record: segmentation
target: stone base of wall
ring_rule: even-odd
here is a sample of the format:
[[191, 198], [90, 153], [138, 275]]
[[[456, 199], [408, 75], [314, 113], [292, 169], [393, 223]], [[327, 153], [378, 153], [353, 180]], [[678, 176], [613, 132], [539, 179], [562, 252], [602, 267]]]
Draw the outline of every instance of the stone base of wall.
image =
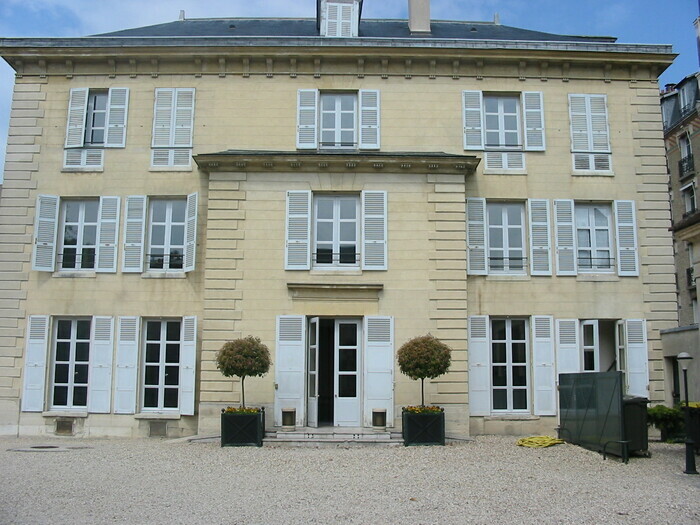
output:
[[557, 433], [556, 429], [558, 425], [558, 421], [556, 417], [530, 417], [516, 418], [494, 417], [470, 417], [470, 429], [472, 435], [504, 435], [515, 436], [538, 435], [548, 435], [556, 437]]

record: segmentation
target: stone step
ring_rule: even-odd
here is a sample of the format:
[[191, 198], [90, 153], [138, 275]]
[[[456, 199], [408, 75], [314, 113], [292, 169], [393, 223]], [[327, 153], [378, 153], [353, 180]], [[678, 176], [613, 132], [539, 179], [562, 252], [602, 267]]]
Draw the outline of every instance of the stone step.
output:
[[400, 432], [384, 431], [375, 431], [371, 429], [362, 428], [325, 427], [314, 428], [306, 427], [288, 431], [277, 429], [271, 429], [266, 431], [263, 443], [267, 445], [294, 446], [325, 446], [368, 445], [403, 445], [403, 440]]

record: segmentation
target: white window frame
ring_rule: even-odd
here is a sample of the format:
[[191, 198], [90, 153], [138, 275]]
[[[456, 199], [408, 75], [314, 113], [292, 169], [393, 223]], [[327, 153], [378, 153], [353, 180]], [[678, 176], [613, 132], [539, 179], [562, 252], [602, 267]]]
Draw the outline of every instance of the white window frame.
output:
[[[100, 202], [99, 199], [61, 199], [61, 207], [59, 241], [59, 248], [58, 252], [60, 256], [58, 263], [58, 270], [63, 272], [86, 271], [96, 271], [99, 241], [98, 237], [99, 233]], [[65, 235], [66, 227], [70, 225], [76, 226], [78, 231], [75, 245], [65, 245]], [[67, 206], [76, 203], [79, 205], [78, 218], [77, 222], [67, 221]], [[84, 269], [82, 260], [83, 250], [93, 248], [92, 266]], [[96, 207], [95, 214], [95, 220], [90, 222], [85, 219], [85, 208], [87, 203], [95, 203]], [[67, 249], [75, 249], [75, 266], [71, 268], [65, 267], [66, 255], [65, 253]], [[95, 240], [94, 244], [90, 245], [84, 243], [85, 233], [85, 227], [94, 227], [95, 231], [94, 236]]]
[[321, 0], [321, 25], [320, 30], [321, 36], [333, 38], [352, 38], [358, 36], [359, 22], [359, 9], [357, 0], [352, 0], [341, 2], [326, 0]]
[[[319, 149], [357, 149], [359, 132], [358, 127], [358, 108], [359, 102], [357, 93], [341, 92], [335, 92], [321, 91], [319, 99]], [[347, 115], [352, 115], [352, 127], [343, 127], [343, 117]], [[352, 110], [343, 109], [343, 100], [352, 100]], [[333, 132], [334, 140], [329, 142], [323, 140], [325, 133]], [[352, 132], [352, 138], [350, 142], [342, 140], [343, 133]], [[333, 126], [325, 126], [325, 119], [333, 117]], [[325, 108], [332, 102], [332, 109]]]
[[168, 171], [188, 171], [192, 169], [191, 159], [192, 155], [196, 93], [195, 88], [155, 88], [154, 101], [151, 155], [151, 171], [163, 170]]
[[[531, 390], [532, 384], [530, 364], [530, 320], [526, 317], [508, 317], [504, 318], [494, 317], [489, 319], [489, 338], [491, 383], [491, 401], [492, 413], [497, 414], [510, 413], [519, 414], [532, 412], [532, 395]], [[525, 344], [525, 363], [513, 363], [513, 347], [515, 343]], [[506, 366], [506, 386], [494, 385], [493, 376], [494, 368]], [[514, 409], [514, 390], [526, 390], [527, 407], [518, 409]], [[494, 344], [506, 344], [506, 363], [494, 363]], [[526, 383], [524, 388], [520, 385], [516, 387], [513, 380], [513, 368], [524, 366]], [[512, 334], [512, 321], [523, 321], [525, 340], [514, 340]], [[506, 391], [506, 401], [507, 405], [505, 409], [496, 409], [494, 401], [494, 393], [497, 389]], [[493, 334], [493, 324], [495, 322], [505, 322], [506, 338], [502, 340], [495, 340]]]
[[682, 198], [684, 209], [684, 215], [689, 215], [697, 210], [696, 196], [695, 185], [695, 181], [693, 181], [681, 187], [679, 191]]
[[[312, 229], [313, 233], [312, 264], [313, 268], [333, 269], [358, 268], [361, 261], [361, 203], [360, 194], [335, 194], [313, 193], [313, 212]], [[340, 258], [340, 234], [341, 224], [354, 223], [355, 249], [355, 261], [351, 263], [341, 263]], [[332, 224], [332, 263], [318, 263], [319, 222]], [[342, 219], [340, 216], [341, 202], [352, 200], [355, 204], [355, 219]], [[319, 219], [319, 202], [332, 200], [333, 214], [333, 219]], [[349, 241], [342, 244], [351, 244]], [[328, 244], [327, 241], [321, 244]]]
[[684, 131], [679, 135], [678, 140], [679, 148], [680, 152], [681, 160], [683, 160], [692, 155], [692, 151], [690, 137], [688, 132]]
[[603, 94], [569, 94], [569, 110], [572, 164], [573, 174], [612, 174], [612, 163], [607, 95]]
[[[525, 274], [527, 271], [527, 263], [526, 226], [525, 207], [523, 203], [515, 202], [487, 201], [486, 205], [488, 260], [488, 270], [490, 274]], [[508, 222], [509, 219], [508, 208], [518, 208], [520, 217], [520, 225], [510, 225]], [[510, 237], [509, 232], [512, 230], [519, 230], [521, 247], [510, 248]], [[492, 210], [496, 208], [500, 208], [501, 224], [497, 225], [491, 223]], [[510, 253], [519, 250], [521, 254], [519, 268], [517, 264], [511, 264]], [[502, 247], [494, 247], [493, 244], [496, 230], [500, 230], [502, 243]], [[502, 251], [501, 268], [498, 267], [492, 254], [495, 251]]]
[[[107, 140], [107, 120], [109, 97], [109, 91], [105, 89], [90, 89], [88, 92], [88, 101], [87, 105], [84, 144], [87, 147], [103, 147]], [[94, 125], [95, 118], [101, 114], [103, 118], [103, 126], [98, 126]], [[102, 131], [102, 140], [93, 140], [92, 134], [96, 131]], [[104, 109], [96, 108], [96, 102], [101, 99]]]
[[[183, 318], [160, 318], [156, 319], [143, 318], [141, 341], [142, 346], [141, 369], [140, 408], [142, 412], [180, 412], [182, 388], [182, 366], [184, 339], [184, 325]], [[177, 364], [167, 363], [167, 345], [175, 343], [175, 340], [167, 340], [167, 333], [168, 323], [175, 322], [180, 323], [179, 336], [177, 340], [179, 357]], [[177, 389], [177, 407], [165, 407], [165, 389]], [[148, 325], [153, 322], [160, 323], [160, 339], [156, 340], [148, 340]], [[147, 367], [158, 367], [158, 380], [156, 385], [146, 385]], [[159, 344], [159, 361], [155, 362], [147, 362], [149, 344]], [[146, 389], [152, 389], [157, 391], [157, 407], [146, 407]], [[166, 385], [167, 368], [177, 366], [177, 385]]]
[[[616, 245], [614, 236], [612, 207], [608, 204], [590, 203], [584, 203], [576, 202], [574, 209], [574, 214], [576, 238], [576, 251], [577, 265], [579, 273], [610, 273], [615, 271], [615, 259], [614, 254]], [[596, 210], [605, 210], [608, 224], [606, 228], [595, 225], [595, 214]], [[607, 265], [595, 262], [599, 258], [593, 256], [600, 251], [608, 251], [610, 256]], [[607, 246], [598, 245], [597, 233], [602, 231], [607, 231], [608, 242]], [[580, 238], [580, 231], [587, 231], [590, 241], [590, 246], [586, 247], [581, 247]], [[579, 226], [579, 211], [587, 210], [588, 226], [584, 227]], [[582, 262], [581, 252], [590, 251], [591, 259], [590, 267], [586, 267]]]
[[[93, 322], [92, 318], [74, 317], [58, 317], [53, 320], [53, 334], [52, 339], [49, 402], [50, 409], [63, 410], [75, 409], [88, 411], [90, 391], [91, 368], [90, 364], [93, 350], [92, 335], [92, 326]], [[69, 346], [69, 359], [57, 361], [58, 342], [67, 342]], [[59, 364], [68, 366], [68, 381], [59, 383], [56, 382], [56, 369]], [[78, 343], [88, 344], [88, 353], [87, 360], [78, 362], [76, 358], [76, 347]], [[62, 405], [55, 402], [55, 387], [67, 387], [66, 405]], [[68, 338], [59, 340], [58, 334], [59, 326], [63, 322], [71, 322], [71, 332]], [[83, 366], [87, 368], [87, 377], [85, 383], [76, 383], [75, 379], [76, 373], [76, 366]], [[85, 404], [76, 405], [74, 401], [75, 388], [85, 388]], [[78, 339], [77, 334], [78, 322], [88, 322], [89, 325], [86, 338]]]
[[[580, 335], [581, 355], [581, 370], [584, 372], [600, 372], [600, 345], [599, 324], [597, 319], [593, 320], [581, 320], [579, 324], [581, 333]], [[587, 365], [587, 354], [592, 355], [592, 367]], [[586, 332], [589, 332], [592, 338], [591, 342], [587, 344]]]
[[[149, 199], [148, 208], [148, 226], [146, 260], [147, 271], [152, 272], [184, 272], [185, 262], [186, 237], [187, 219], [187, 202], [185, 198], [176, 199], [160, 198]], [[165, 203], [165, 219], [162, 221], [154, 221], [154, 212], [155, 208], [158, 203]], [[163, 244], [153, 245], [153, 229], [160, 225], [163, 229]], [[178, 268], [171, 268], [171, 252], [175, 249], [180, 249], [182, 254], [180, 256], [181, 262]], [[173, 207], [176, 203], [182, 203], [183, 213], [182, 221], [173, 221]], [[173, 228], [182, 227], [182, 244], [172, 243], [172, 236]], [[161, 267], [153, 266], [154, 257], [158, 257], [152, 253], [154, 249], [159, 249], [163, 250]]]

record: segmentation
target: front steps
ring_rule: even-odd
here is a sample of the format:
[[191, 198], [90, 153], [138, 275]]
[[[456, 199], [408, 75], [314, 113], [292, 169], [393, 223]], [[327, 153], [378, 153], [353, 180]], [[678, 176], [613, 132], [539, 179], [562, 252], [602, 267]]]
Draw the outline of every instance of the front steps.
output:
[[309, 427], [299, 427], [294, 430], [287, 431], [277, 427], [267, 430], [263, 442], [264, 446], [309, 446], [313, 447], [330, 446], [382, 445], [387, 446], [402, 446], [404, 443], [400, 432], [393, 432], [389, 429], [381, 431], [369, 428], [337, 427], [328, 426], [315, 428]]

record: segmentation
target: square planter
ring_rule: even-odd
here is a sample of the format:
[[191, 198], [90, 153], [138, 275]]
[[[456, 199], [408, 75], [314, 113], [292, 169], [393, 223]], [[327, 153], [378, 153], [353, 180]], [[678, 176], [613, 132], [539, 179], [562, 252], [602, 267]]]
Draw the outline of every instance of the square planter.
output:
[[435, 413], [416, 413], [403, 410], [402, 415], [403, 428], [402, 432], [405, 446], [416, 445], [445, 445], [445, 427], [444, 412], [442, 411]]
[[227, 413], [222, 410], [221, 419], [221, 446], [261, 446], [265, 432], [265, 424], [264, 409], [260, 409], [258, 413]]

